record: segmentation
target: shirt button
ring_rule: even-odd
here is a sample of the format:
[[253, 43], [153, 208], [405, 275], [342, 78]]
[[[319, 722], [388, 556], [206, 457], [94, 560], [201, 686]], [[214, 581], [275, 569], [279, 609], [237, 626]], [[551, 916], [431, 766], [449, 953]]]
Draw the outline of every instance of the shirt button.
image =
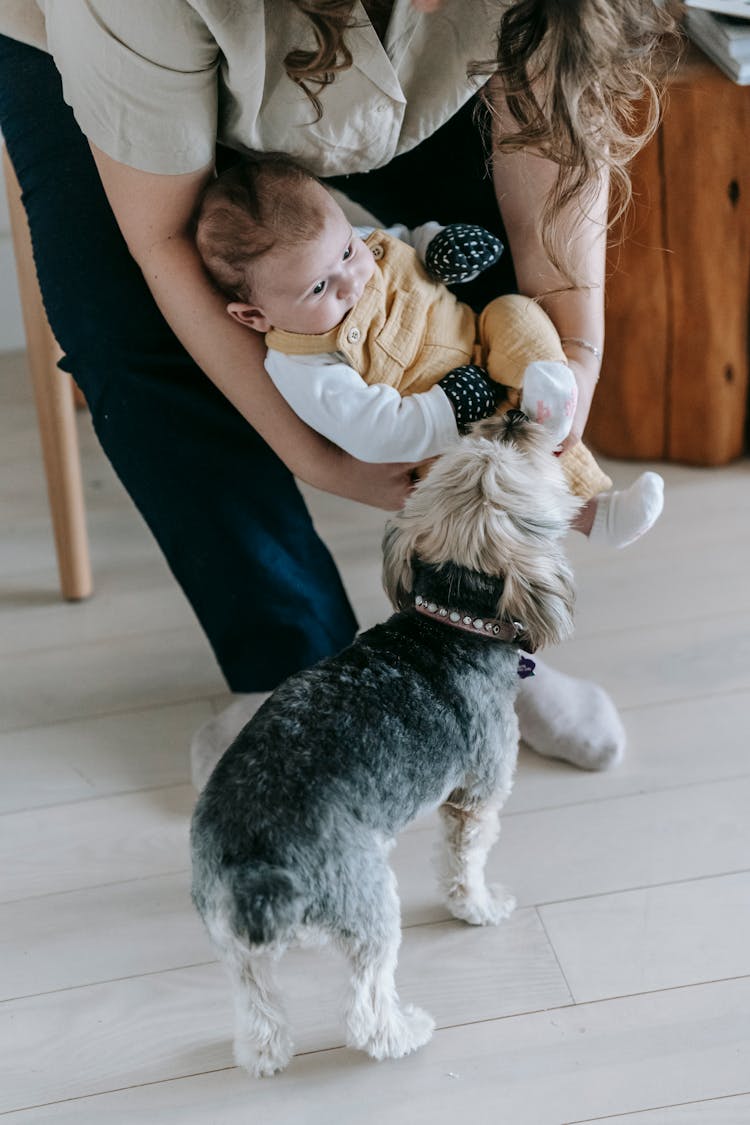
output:
[[384, 254], [384, 249], [381, 245], [377, 245], [372, 248], [372, 254], [375, 259], [378, 260], [382, 258]]
[[355, 326], [348, 331], [347, 338], [348, 342], [352, 343], [356, 343], [360, 340], [361, 334], [360, 330]]

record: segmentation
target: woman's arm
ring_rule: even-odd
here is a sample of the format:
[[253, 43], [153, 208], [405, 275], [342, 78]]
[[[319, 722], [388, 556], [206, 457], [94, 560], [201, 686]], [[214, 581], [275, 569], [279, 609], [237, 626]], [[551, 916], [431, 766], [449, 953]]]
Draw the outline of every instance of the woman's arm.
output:
[[[540, 218], [557, 174], [556, 164], [526, 149], [510, 153], [494, 151], [493, 172], [496, 193], [507, 234], [519, 289], [522, 294], [537, 298], [554, 323], [562, 338], [578, 337], [588, 341], [601, 351], [604, 343], [604, 288], [609, 185], [607, 175], [603, 174], [595, 194], [587, 203], [585, 213], [574, 202], [560, 218], [570, 237], [570, 262], [573, 271], [581, 280], [575, 287], [552, 265], [541, 241]], [[573, 344], [564, 344], [565, 349], [578, 383], [579, 401], [573, 426], [565, 445], [570, 445], [579, 440], [584, 430], [599, 373], [600, 361], [589, 350]], [[491, 89], [494, 110], [497, 115], [495, 128], [507, 134], [515, 130], [501, 95]]]
[[205, 275], [192, 238], [191, 221], [201, 190], [213, 172], [209, 167], [190, 173], [170, 176], [140, 171], [119, 163], [92, 145], [92, 150], [108, 199], [130, 250], [168, 323], [199, 366], [298, 477], [324, 490], [391, 511], [402, 506], [411, 485], [408, 465], [366, 465], [352, 459], [301, 422], [273, 386], [262, 365], [266, 347], [261, 336], [234, 323], [226, 312], [224, 299], [216, 292]]

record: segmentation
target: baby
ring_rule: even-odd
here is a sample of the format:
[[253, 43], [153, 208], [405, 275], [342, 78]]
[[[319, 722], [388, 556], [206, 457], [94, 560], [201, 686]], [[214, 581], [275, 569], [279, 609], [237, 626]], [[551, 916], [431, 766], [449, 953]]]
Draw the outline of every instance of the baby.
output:
[[[319, 181], [287, 157], [275, 154], [250, 158], [230, 168], [207, 188], [198, 214], [196, 242], [208, 273], [230, 301], [226, 310], [237, 322], [266, 334], [266, 368], [277, 389], [307, 424], [362, 461], [421, 461], [442, 453], [470, 423], [495, 412], [502, 404], [516, 406], [550, 430], [558, 444], [568, 435], [577, 402], [576, 384], [551, 321], [535, 302], [517, 295], [497, 298], [479, 316], [452, 295], [444, 284], [470, 280], [497, 260], [503, 249], [498, 239], [480, 227], [429, 223], [411, 232], [400, 226], [387, 230], [353, 229], [339, 205]], [[616, 492], [581, 442], [560, 458], [573, 492], [587, 500], [590, 537], [622, 548], [641, 536], [657, 519], [663, 503], [663, 481], [654, 473], [643, 474], [626, 492]]]

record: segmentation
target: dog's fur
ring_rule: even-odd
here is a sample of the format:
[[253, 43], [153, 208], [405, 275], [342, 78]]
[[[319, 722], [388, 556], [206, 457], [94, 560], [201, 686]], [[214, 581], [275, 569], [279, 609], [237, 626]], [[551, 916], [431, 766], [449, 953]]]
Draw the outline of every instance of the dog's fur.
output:
[[413, 611], [415, 595], [480, 616], [521, 620], [529, 649], [561, 641], [572, 628], [573, 586], [561, 543], [576, 510], [542, 429], [516, 413], [484, 421], [438, 460], [385, 531], [383, 581], [397, 612], [386, 622], [363, 633], [344, 652], [286, 680], [261, 707], [220, 760], [198, 802], [192, 824], [193, 899], [232, 978], [236, 1016], [235, 1059], [259, 1077], [282, 1069], [293, 1054], [282, 1005], [273, 981], [273, 963], [289, 945], [312, 931], [333, 939], [349, 958], [353, 976], [347, 1019], [348, 1043], [378, 1058], [401, 1056], [426, 1043], [434, 1025], [425, 1011], [400, 1005], [393, 980], [400, 940], [399, 899], [387, 855], [396, 834], [418, 814], [440, 806], [444, 835], [439, 887], [449, 910], [472, 924], [496, 924], [511, 913], [515, 900], [502, 888], [485, 885], [484, 860], [499, 832], [498, 812], [510, 793], [517, 755], [518, 727], [514, 709], [520, 646], [470, 634]]

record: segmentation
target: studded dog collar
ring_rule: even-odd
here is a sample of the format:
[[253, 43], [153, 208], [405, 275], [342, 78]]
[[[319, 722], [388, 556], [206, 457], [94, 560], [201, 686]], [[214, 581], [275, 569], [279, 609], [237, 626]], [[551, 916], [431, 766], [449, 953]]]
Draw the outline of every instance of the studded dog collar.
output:
[[[527, 651], [534, 651], [528, 644], [523, 624], [514, 620], [477, 617], [454, 608], [444, 607], [417, 594], [414, 603], [416, 612], [474, 635], [509, 643], [523, 644]], [[535, 662], [523, 654], [519, 654], [518, 676], [523, 679], [534, 675]]]
[[515, 620], [475, 617], [465, 611], [442, 606], [417, 594], [414, 604], [416, 611], [428, 617], [433, 617], [448, 625], [476, 635], [480, 635], [506, 643], [521, 642], [524, 636], [525, 629], [522, 623]]

